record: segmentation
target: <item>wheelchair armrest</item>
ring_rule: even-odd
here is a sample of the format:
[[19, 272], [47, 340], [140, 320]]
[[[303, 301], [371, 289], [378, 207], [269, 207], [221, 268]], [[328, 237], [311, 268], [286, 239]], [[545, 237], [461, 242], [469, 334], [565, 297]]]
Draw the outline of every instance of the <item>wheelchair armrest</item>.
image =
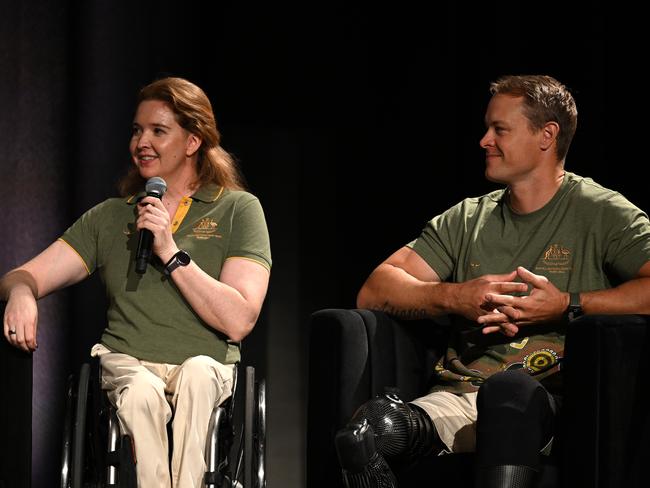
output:
[[446, 347], [448, 328], [430, 321], [398, 321], [382, 312], [362, 309], [323, 309], [312, 314], [310, 320], [308, 420], [308, 486], [340, 486], [338, 465], [334, 448], [335, 433], [348, 422], [357, 408], [375, 395], [383, 392], [385, 387], [399, 387], [401, 398], [408, 401], [425, 392], [431, 380], [435, 363]]

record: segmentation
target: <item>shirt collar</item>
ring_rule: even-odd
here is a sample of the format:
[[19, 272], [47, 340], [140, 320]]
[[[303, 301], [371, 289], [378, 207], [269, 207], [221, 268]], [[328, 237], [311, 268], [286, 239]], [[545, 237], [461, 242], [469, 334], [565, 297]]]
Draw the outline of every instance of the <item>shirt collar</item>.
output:
[[[210, 203], [215, 201], [223, 194], [224, 188], [216, 184], [210, 183], [199, 188], [191, 197], [193, 200], [197, 200], [206, 203]], [[127, 198], [126, 201], [129, 204], [135, 204], [147, 195], [144, 190]]]
[[192, 199], [201, 201], [206, 203], [210, 203], [215, 201], [223, 194], [224, 188], [218, 185], [210, 183], [199, 188], [191, 197]]

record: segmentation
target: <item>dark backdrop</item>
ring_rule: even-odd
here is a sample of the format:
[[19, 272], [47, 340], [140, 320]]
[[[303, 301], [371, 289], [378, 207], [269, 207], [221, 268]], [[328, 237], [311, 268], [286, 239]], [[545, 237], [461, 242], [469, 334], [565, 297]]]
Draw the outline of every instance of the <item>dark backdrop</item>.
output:
[[[268, 382], [268, 474], [270, 487], [304, 487], [305, 411], [306, 385], [306, 329], [309, 313], [323, 307], [353, 307], [356, 291], [370, 271], [390, 253], [416, 236], [427, 220], [465, 196], [482, 194], [494, 188], [483, 180], [483, 156], [479, 147], [489, 82], [503, 73], [547, 73], [571, 87], [580, 111], [578, 130], [566, 168], [619, 190], [640, 207], [648, 209], [645, 114], [647, 110], [646, 80], [638, 75], [644, 61], [642, 16], [622, 6], [593, 3], [586, 7], [537, 4], [529, 9], [514, 1], [475, 7], [444, 2], [416, 8], [403, 1], [384, 7], [313, 1], [306, 7], [234, 2], [0, 0], [0, 190], [5, 208], [0, 214], [0, 274], [41, 251], [87, 208], [115, 194], [115, 183], [128, 165], [127, 145], [137, 88], [162, 75], [184, 76], [203, 87], [213, 102], [225, 147], [239, 160], [252, 192], [259, 196], [268, 217], [274, 262], [271, 284], [263, 316], [244, 348], [245, 362], [255, 365]], [[33, 486], [56, 486], [64, 379], [84, 359], [102, 327], [105, 306], [100, 284], [94, 279], [40, 301], [40, 345], [31, 362], [2, 351], [2, 375], [33, 363], [33, 399], [13, 381], [3, 393], [0, 421], [1, 435], [0, 479], [8, 486], [29, 486], [30, 471]], [[13, 440], [18, 418], [23, 436]]]

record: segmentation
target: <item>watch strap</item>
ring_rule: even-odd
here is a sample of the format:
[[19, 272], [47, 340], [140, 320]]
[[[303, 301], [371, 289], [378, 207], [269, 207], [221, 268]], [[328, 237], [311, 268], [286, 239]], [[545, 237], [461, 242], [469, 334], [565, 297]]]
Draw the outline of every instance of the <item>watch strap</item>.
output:
[[190, 257], [184, 250], [179, 250], [171, 257], [165, 265], [163, 269], [165, 275], [169, 276], [176, 268], [180, 266], [186, 265], [189, 263], [183, 263], [179, 258], [179, 256], [185, 256]]
[[570, 302], [567, 311], [567, 317], [570, 322], [584, 315], [581, 304], [580, 299], [580, 293], [576, 292], [570, 292]]

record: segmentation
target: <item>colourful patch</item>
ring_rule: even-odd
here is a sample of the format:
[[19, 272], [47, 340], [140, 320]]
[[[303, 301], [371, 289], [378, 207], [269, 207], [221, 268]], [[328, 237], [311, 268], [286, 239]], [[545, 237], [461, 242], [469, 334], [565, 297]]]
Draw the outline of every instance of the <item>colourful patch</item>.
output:
[[559, 363], [559, 357], [558, 353], [550, 349], [543, 349], [532, 352], [523, 358], [523, 367], [532, 374], [538, 373], [549, 369]]

